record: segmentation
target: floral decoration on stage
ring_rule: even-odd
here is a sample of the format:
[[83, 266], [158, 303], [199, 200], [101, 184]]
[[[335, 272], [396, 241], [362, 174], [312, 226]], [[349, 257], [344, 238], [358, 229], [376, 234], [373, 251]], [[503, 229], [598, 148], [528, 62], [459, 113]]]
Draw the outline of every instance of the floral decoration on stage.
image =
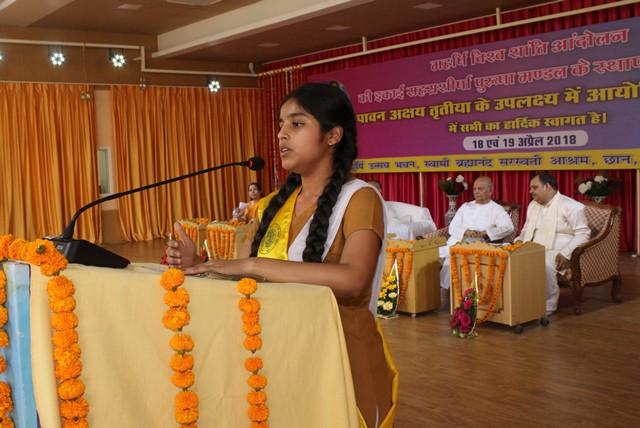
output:
[[588, 178], [584, 180], [578, 178], [578, 192], [590, 198], [597, 197], [605, 197], [609, 195], [620, 186], [620, 180], [609, 176], [603, 173], [603, 174]]
[[[7, 279], [1, 266], [0, 268], [0, 347], [3, 351], [0, 355], [0, 374], [5, 373], [7, 366], [4, 353], [9, 344], [8, 335], [5, 329], [5, 326], [8, 320], [8, 312], [6, 306], [6, 289]], [[0, 427], [9, 426], [13, 426], [13, 422], [10, 416], [10, 414], [13, 409], [13, 403], [11, 395], [11, 387], [9, 383], [4, 381], [0, 381]]]
[[377, 316], [381, 318], [395, 318], [399, 297], [400, 288], [399, 285], [398, 264], [397, 259], [393, 264], [388, 275], [384, 275], [377, 303]]
[[469, 288], [465, 290], [461, 304], [453, 313], [450, 324], [452, 329], [453, 334], [461, 338], [478, 335], [475, 331], [477, 318], [478, 294], [474, 288]]
[[260, 336], [261, 330], [261, 326], [259, 320], [260, 302], [253, 296], [257, 290], [257, 283], [254, 279], [244, 278], [238, 282], [237, 287], [238, 292], [243, 296], [240, 300], [238, 306], [242, 312], [243, 330], [245, 337], [243, 344], [246, 349], [251, 352], [251, 356], [246, 359], [244, 365], [246, 370], [251, 373], [247, 382], [252, 390], [247, 395], [247, 401], [249, 405], [248, 414], [252, 428], [268, 428], [269, 409], [266, 404], [267, 397], [264, 389], [267, 384], [267, 378], [260, 373], [263, 368], [263, 362], [261, 358], [256, 356], [256, 352], [262, 347], [262, 340]]
[[444, 180], [439, 180], [438, 187], [447, 195], [454, 195], [456, 196], [468, 189], [468, 184], [465, 180], [463, 176], [459, 174], [455, 178], [448, 177]]
[[[60, 273], [67, 268], [67, 259], [59, 253], [51, 241], [39, 239], [29, 242], [22, 239], [15, 239], [9, 234], [0, 237], [0, 262], [9, 259], [23, 261], [39, 267], [42, 274], [51, 277], [47, 285], [51, 315], [51, 325], [54, 332], [52, 337], [55, 375], [58, 387], [59, 407], [63, 428], [89, 428], [87, 417], [90, 406], [84, 396], [85, 386], [80, 378], [82, 370], [81, 353], [78, 334], [76, 329], [80, 321], [74, 311], [76, 306], [74, 285], [70, 279]], [[10, 384], [2, 382], [0, 386], [0, 413], [12, 408]], [[0, 347], [5, 348], [9, 345], [9, 338], [5, 331], [0, 331]], [[1, 427], [9, 427], [14, 425], [7, 415], [0, 416]], [[1, 300], [6, 300], [6, 284], [0, 293]], [[0, 283], [7, 283], [3, 273], [4, 282], [0, 277]], [[0, 365], [6, 366], [6, 361]]]

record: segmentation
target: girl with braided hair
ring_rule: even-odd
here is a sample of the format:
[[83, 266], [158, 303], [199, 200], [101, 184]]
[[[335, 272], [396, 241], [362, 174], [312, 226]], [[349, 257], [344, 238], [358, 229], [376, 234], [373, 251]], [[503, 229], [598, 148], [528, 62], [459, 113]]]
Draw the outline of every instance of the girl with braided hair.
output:
[[168, 263], [184, 267], [187, 275], [213, 271], [221, 274], [258, 276], [273, 282], [297, 282], [331, 287], [338, 302], [348, 351], [358, 407], [366, 427], [391, 426], [395, 408], [392, 404], [392, 383], [396, 374], [389, 356], [385, 356], [382, 338], [374, 318], [381, 279], [385, 231], [383, 202], [379, 194], [368, 184], [351, 176], [352, 164], [357, 155], [355, 114], [345, 91], [329, 84], [307, 83], [291, 92], [282, 102], [280, 110], [280, 129], [278, 136], [282, 167], [290, 172], [283, 188], [260, 200], [252, 243], [246, 246], [246, 257], [228, 261], [212, 261], [194, 266], [195, 248], [180, 226], [175, 224], [182, 241], [171, 241], [167, 251]]

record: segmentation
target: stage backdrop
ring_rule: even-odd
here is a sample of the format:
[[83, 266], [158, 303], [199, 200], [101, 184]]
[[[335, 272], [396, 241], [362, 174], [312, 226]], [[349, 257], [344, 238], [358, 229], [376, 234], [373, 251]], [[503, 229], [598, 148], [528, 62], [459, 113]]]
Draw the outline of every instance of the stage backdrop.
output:
[[359, 138], [359, 160], [355, 163], [358, 172], [385, 172], [485, 170], [638, 169], [640, 159], [640, 122], [638, 118], [640, 83], [640, 17], [617, 21], [408, 58], [309, 76], [311, 81], [339, 81], [349, 93], [357, 115]]

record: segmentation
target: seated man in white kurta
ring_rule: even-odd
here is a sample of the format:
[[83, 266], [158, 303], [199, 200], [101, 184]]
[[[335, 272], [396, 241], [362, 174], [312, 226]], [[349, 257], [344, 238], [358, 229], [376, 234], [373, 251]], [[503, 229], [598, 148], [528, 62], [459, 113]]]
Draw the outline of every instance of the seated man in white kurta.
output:
[[518, 239], [524, 241], [532, 241], [545, 246], [545, 268], [547, 293], [546, 298], [546, 310], [548, 316], [557, 309], [559, 290], [557, 280], [557, 273], [563, 271], [569, 267], [569, 259], [574, 249], [589, 239], [590, 231], [585, 214], [585, 208], [583, 204], [560, 193], [557, 189], [557, 181], [555, 177], [547, 173], [540, 173], [532, 178], [530, 185], [530, 190], [533, 200], [528, 207], [525, 225]]
[[489, 177], [481, 176], [476, 179], [473, 185], [474, 201], [465, 203], [460, 207], [449, 225], [448, 232], [450, 236], [445, 246], [440, 248], [440, 257], [444, 258], [440, 276], [440, 284], [443, 289], [450, 289], [450, 265], [449, 248], [456, 243], [467, 240], [477, 240], [494, 241], [502, 239], [511, 233], [514, 228], [511, 218], [503, 207], [491, 200], [493, 183]]

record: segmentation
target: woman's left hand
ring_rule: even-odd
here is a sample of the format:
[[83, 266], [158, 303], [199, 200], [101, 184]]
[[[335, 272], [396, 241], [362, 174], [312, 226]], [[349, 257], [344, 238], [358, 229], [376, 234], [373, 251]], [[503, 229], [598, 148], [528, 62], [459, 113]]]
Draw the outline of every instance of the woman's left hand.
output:
[[236, 260], [210, 260], [204, 263], [184, 269], [184, 273], [188, 275], [192, 275], [211, 272], [229, 275], [249, 275], [249, 259], [238, 259]]

